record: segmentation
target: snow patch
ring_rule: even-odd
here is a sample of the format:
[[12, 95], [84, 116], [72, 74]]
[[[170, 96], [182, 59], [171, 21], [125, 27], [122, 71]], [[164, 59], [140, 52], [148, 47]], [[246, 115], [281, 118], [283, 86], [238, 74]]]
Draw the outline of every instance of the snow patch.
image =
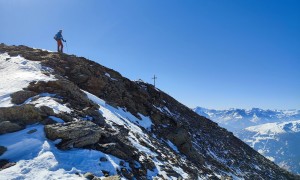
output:
[[31, 102], [28, 104], [34, 104], [36, 108], [37, 107], [46, 106], [52, 109], [53, 109], [54, 113], [59, 114], [57, 113], [63, 112], [70, 113], [73, 111], [65, 105], [63, 105], [54, 100], [52, 97], [42, 97], [38, 98], [38, 99]]
[[42, 73], [46, 69], [41, 66], [40, 62], [34, 61], [30, 61], [20, 56], [12, 57], [7, 54], [9, 53], [0, 54], [0, 83], [1, 81], [0, 88], [0, 107], [9, 107], [13, 105], [10, 100], [10, 94], [19, 91], [28, 86], [30, 82], [35, 81], [50, 81], [55, 79], [53, 75], [48, 76]]
[[111, 80], [116, 81], [118, 80], [114, 78], [112, 78], [110, 74], [106, 72], [105, 75], [106, 76], [110, 78]]
[[[83, 174], [87, 172], [91, 172], [98, 176], [104, 176], [101, 170], [109, 171], [111, 175], [117, 175], [117, 170], [121, 170], [119, 165], [122, 160], [111, 155], [105, 154], [99, 151], [83, 149], [74, 149], [66, 151], [61, 151], [55, 147], [55, 143], [46, 139], [43, 129], [44, 125], [34, 125], [28, 127], [25, 129], [14, 133], [10, 133], [0, 136], [0, 144], [4, 146], [8, 149], [0, 158], [7, 159], [13, 162], [17, 162], [15, 166], [0, 171], [0, 179], [38, 179], [42, 180], [55, 179], [85, 179], [75, 174], [75, 173], [79, 173]], [[100, 162], [99, 160], [102, 156], [109, 160], [106, 162]], [[125, 168], [130, 170], [129, 164], [125, 162]], [[37, 130], [33, 133], [27, 133], [31, 130]]]

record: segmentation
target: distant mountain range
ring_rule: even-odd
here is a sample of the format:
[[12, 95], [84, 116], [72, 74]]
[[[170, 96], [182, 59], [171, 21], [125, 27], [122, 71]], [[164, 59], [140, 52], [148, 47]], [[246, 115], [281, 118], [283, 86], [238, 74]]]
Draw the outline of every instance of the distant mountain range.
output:
[[299, 142], [300, 138], [300, 110], [265, 110], [257, 108], [253, 108], [249, 110], [241, 109], [215, 110], [198, 107], [193, 110], [201, 115], [206, 117], [216, 122], [221, 126], [233, 132], [234, 134], [263, 155], [276, 163], [280, 166], [293, 172], [299, 174], [300, 172], [300, 146]]
[[209, 109], [198, 107], [194, 109], [195, 112], [216, 122], [221, 126], [226, 128], [231, 131], [235, 131], [246, 128], [250, 126], [260, 125], [261, 124], [275, 122], [282, 122], [300, 119], [300, 110], [265, 110], [258, 108], [253, 108], [249, 110], [243, 109], [235, 109], [221, 110]]

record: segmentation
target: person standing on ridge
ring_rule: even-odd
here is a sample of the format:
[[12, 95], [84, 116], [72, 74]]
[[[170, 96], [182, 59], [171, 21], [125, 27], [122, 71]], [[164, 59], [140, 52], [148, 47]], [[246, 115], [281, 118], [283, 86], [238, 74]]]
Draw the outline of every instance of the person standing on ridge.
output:
[[62, 30], [58, 30], [60, 31], [54, 36], [54, 38], [57, 42], [57, 51], [63, 53], [63, 45], [62, 41], [65, 42], [67, 41], [65, 39], [64, 41], [62, 34]]

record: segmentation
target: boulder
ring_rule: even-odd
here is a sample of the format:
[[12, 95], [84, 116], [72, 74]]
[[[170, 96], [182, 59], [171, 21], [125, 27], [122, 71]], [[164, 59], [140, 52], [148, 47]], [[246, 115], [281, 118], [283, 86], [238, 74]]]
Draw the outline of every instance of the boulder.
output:
[[167, 138], [171, 140], [179, 149], [181, 151], [186, 154], [188, 154], [192, 147], [191, 137], [188, 132], [188, 131], [183, 128], [184, 127], [180, 127], [169, 131], [169, 135], [168, 133]]
[[114, 175], [116, 176], [111, 176], [103, 178], [103, 180], [119, 180], [122, 178], [118, 175]]
[[4, 121], [0, 122], [0, 135], [3, 134], [14, 132], [18, 131], [24, 128], [24, 127], [19, 125], [15, 123], [11, 123], [10, 121]]
[[106, 157], [101, 157], [100, 160], [101, 162], [105, 162], [108, 161]]
[[126, 153], [129, 151], [125, 148], [129, 148], [129, 146], [124, 145], [126, 144], [121, 144], [125, 146], [122, 146], [117, 143], [108, 143], [104, 144], [97, 144], [96, 149], [105, 153], [110, 154], [117, 157], [121, 159], [123, 159], [127, 160], [132, 159], [132, 156], [133, 152], [129, 153]]
[[89, 180], [92, 180], [95, 176], [95, 175], [89, 172], [88, 172], [84, 174], [84, 177]]
[[9, 160], [4, 159], [0, 159], [0, 171], [4, 169], [8, 168], [15, 165], [17, 163], [11, 162], [7, 161]]
[[6, 152], [7, 150], [7, 148], [3, 146], [0, 146], [0, 156]]
[[97, 143], [101, 136], [101, 131], [102, 131], [100, 127], [92, 122], [88, 121], [73, 121], [75, 122], [62, 123], [46, 125], [44, 129], [45, 129], [46, 136], [51, 140], [62, 139], [62, 142], [57, 145], [61, 149], [68, 149], [72, 147], [76, 147], [78, 148]]
[[31, 97], [36, 96], [37, 94], [36, 92], [24, 90], [25, 91], [19, 91], [12, 94], [11, 95], [11, 102], [15, 104], [21, 104], [25, 102], [25, 101]]
[[41, 111], [37, 108], [32, 105], [30, 105], [26, 104], [26, 105], [19, 106], [7, 107], [0, 108], [0, 122], [8, 121], [18, 124], [22, 126], [36, 123], [42, 120], [43, 119]]

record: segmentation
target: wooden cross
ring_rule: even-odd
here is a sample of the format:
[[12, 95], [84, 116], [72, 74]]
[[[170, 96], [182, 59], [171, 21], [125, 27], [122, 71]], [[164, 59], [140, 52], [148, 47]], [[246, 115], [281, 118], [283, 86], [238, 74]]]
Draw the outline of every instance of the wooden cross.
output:
[[154, 88], [155, 86], [157, 77], [154, 75], [154, 77], [152, 78], [154, 81]]

